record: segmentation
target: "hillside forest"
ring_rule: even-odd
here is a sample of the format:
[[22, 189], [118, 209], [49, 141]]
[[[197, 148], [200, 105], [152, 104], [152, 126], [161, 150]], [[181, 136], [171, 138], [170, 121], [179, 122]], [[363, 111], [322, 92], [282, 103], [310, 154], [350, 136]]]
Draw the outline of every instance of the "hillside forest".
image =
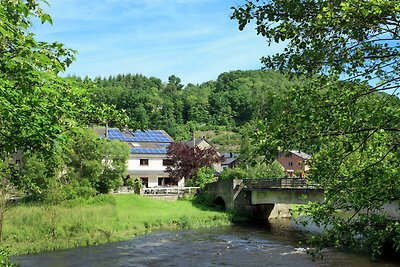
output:
[[278, 115], [281, 111], [279, 106], [283, 103], [278, 99], [286, 94], [289, 87], [300, 82], [300, 79], [290, 79], [277, 72], [269, 71], [255, 70], [253, 71], [234, 71], [222, 73], [216, 81], [210, 81], [200, 84], [192, 84], [182, 85], [179, 77], [171, 75], [166, 84], [156, 77], [146, 77], [140, 74], [122, 74], [105, 78], [98, 77], [92, 80], [88, 78], [73, 77], [90, 91], [94, 105], [106, 104], [114, 107], [118, 110], [125, 111], [129, 119], [127, 125], [135, 129], [164, 129], [177, 141], [191, 138], [194, 131], [197, 138], [204, 136], [221, 150], [238, 152], [241, 139], [241, 131], [246, 130], [258, 120], [262, 118], [271, 118]]

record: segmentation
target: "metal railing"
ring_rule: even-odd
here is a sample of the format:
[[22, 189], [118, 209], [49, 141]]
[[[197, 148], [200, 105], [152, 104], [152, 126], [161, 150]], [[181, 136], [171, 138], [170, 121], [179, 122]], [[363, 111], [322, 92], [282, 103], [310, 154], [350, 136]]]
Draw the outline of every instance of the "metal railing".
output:
[[303, 189], [315, 189], [319, 186], [318, 185], [313, 183], [308, 182], [307, 179], [301, 178], [293, 178], [290, 177], [286, 178], [247, 178], [243, 179], [243, 182], [246, 188], [256, 189], [277, 188], [282, 188]]
[[154, 187], [150, 188], [144, 188], [143, 190], [143, 194], [148, 195], [181, 195], [194, 194], [198, 192], [199, 188], [200, 187]]

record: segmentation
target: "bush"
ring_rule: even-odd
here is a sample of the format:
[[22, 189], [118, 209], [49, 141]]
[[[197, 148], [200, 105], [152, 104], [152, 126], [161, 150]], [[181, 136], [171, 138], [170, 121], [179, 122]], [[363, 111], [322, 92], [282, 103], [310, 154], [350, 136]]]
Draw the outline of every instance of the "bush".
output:
[[196, 175], [193, 178], [186, 182], [186, 186], [190, 186], [204, 188], [206, 184], [210, 183], [214, 181], [214, 170], [210, 167], [203, 167], [198, 170]]
[[247, 171], [238, 167], [236, 168], [230, 169], [232, 168], [225, 168], [222, 172], [219, 178], [221, 180], [236, 179], [240, 179], [247, 178], [248, 176]]
[[248, 169], [248, 177], [251, 178], [273, 178], [284, 177], [285, 174], [283, 169], [279, 162], [278, 163], [276, 160], [271, 163], [272, 164], [268, 164], [264, 162], [257, 163], [257, 164]]
[[213, 195], [208, 192], [202, 192], [202, 193], [197, 195], [193, 200], [193, 203], [202, 205], [211, 207], [215, 207], [215, 200]]
[[142, 180], [138, 177], [133, 176], [128, 179], [127, 178], [126, 185], [128, 186], [135, 189], [138, 188], [144, 188], [144, 184]]

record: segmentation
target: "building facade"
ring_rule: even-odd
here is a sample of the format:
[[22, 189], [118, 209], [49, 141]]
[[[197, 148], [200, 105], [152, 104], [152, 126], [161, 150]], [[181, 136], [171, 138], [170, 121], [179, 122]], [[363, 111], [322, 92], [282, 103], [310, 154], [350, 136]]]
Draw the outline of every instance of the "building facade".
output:
[[284, 170], [286, 175], [291, 176], [292, 176], [297, 172], [301, 172], [303, 176], [309, 169], [309, 165], [308, 167], [307, 162], [311, 159], [310, 155], [304, 152], [300, 151], [291, 150], [291, 151], [279, 153], [277, 157], [277, 161], [281, 164]]

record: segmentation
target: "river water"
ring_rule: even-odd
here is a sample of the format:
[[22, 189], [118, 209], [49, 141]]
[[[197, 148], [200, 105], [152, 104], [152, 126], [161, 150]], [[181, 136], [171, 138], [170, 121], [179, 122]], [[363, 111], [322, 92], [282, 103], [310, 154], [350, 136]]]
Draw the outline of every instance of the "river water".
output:
[[399, 264], [382, 261], [371, 261], [367, 256], [342, 252], [332, 249], [324, 251], [324, 259], [313, 261], [304, 248], [299, 247], [299, 241], [304, 240], [304, 233], [295, 228], [286, 220], [273, 220], [268, 226], [260, 227], [224, 227], [204, 229], [156, 232], [149, 235], [134, 238], [127, 241], [104, 245], [58, 251], [24, 256], [14, 257], [13, 260], [18, 262], [22, 266], [97, 266], [182, 266], [186, 267], [195, 266], [294, 266], [298, 267], [307, 266], [340, 267], [353, 266], [357, 267], [372, 266], [399, 266]]

